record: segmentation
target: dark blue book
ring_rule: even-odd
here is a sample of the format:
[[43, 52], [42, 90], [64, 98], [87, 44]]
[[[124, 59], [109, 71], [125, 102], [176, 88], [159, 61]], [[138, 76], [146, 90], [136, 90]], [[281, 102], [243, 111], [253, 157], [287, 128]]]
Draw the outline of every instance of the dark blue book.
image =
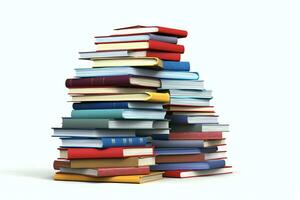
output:
[[206, 148], [155, 148], [155, 154], [158, 155], [180, 155], [193, 154], [206, 153], [210, 153], [217, 152], [218, 151], [218, 147], [208, 147]]
[[184, 163], [165, 163], [159, 164], [152, 166], [150, 166], [150, 169], [156, 171], [160, 171], [179, 170], [203, 170], [216, 169], [225, 167], [225, 160], [210, 160], [208, 161], [202, 162]]
[[162, 110], [163, 108], [163, 104], [159, 103], [138, 102], [137, 102], [93, 102], [89, 103], [73, 103], [73, 109], [76, 110], [96, 109], [139, 109], [149, 109]]
[[105, 148], [114, 147], [135, 146], [145, 146], [151, 140], [147, 137], [116, 137], [114, 138], [61, 138], [62, 142], [61, 148], [62, 147], [74, 147], [93, 148]]
[[163, 61], [163, 68], [164, 70], [177, 71], [189, 71], [190, 69], [190, 64], [189, 62], [185, 62], [181, 61], [182, 62], [172, 61]]

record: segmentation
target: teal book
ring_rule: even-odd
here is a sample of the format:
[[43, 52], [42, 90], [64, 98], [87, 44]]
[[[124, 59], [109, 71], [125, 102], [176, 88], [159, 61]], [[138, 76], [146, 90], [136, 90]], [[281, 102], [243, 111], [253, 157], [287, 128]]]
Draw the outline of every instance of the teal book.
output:
[[75, 119], [104, 119], [164, 119], [166, 114], [166, 111], [162, 110], [153, 110], [133, 109], [88, 109], [86, 110], [72, 110], [71, 117]]

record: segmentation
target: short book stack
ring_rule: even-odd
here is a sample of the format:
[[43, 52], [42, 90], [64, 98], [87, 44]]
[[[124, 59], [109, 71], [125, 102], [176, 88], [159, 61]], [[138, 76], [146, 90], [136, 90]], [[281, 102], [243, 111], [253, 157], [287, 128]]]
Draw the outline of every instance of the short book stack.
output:
[[203, 86], [203, 81], [199, 80], [198, 73], [190, 72], [189, 62], [180, 62], [181, 55], [184, 51], [184, 46], [177, 44], [179, 38], [187, 37], [187, 32], [183, 30], [154, 26], [135, 26], [116, 29], [108, 36], [95, 36], [96, 51], [86, 52], [80, 52], [80, 59], [91, 61], [92, 67], [75, 69], [76, 77], [65, 80], [73, 105], [71, 116], [62, 118], [62, 127], [54, 128], [54, 137], [59, 137], [62, 143], [58, 150], [59, 158], [54, 161], [54, 167], [57, 171], [54, 176], [54, 180], [75, 181], [140, 183], [162, 179], [162, 175], [170, 177], [185, 177], [229, 173], [231, 168], [225, 166], [225, 152], [218, 150], [218, 146], [225, 145], [223, 132], [228, 131], [228, 126], [219, 124], [213, 108], [208, 105], [211, 98], [211, 91], [205, 90]]

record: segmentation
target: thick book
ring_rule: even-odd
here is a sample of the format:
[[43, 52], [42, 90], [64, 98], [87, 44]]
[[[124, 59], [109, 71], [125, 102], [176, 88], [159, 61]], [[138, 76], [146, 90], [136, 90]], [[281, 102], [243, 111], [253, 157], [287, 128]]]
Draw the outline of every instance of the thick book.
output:
[[155, 148], [155, 154], [156, 156], [161, 155], [182, 155], [193, 154], [206, 153], [210, 153], [217, 152], [219, 147], [215, 147], [217, 146], [213, 147], [201, 148]]
[[181, 57], [181, 54], [179, 53], [174, 53], [158, 51], [138, 51], [130, 50], [132, 51], [125, 50], [121, 50], [123, 51], [110, 51], [100, 52], [96, 51], [84, 52], [79, 52], [80, 56], [80, 59], [85, 60], [94, 60], [106, 58], [122, 58], [131, 57], [135, 58], [144, 57], [155, 57], [164, 60], [176, 61], [180, 61]]
[[144, 41], [153, 40], [170, 43], [176, 44], [178, 42], [178, 38], [176, 37], [159, 35], [155, 34], [142, 34], [138, 35], [133, 35], [115, 36], [96, 36], [95, 38], [95, 42], [98, 43], [106, 43], [121, 42], [125, 42], [140, 41]]
[[110, 68], [112, 67], [109, 67], [105, 68], [75, 68], [76, 76], [81, 78], [88, 77], [97, 77], [112, 76], [133, 75], [140, 76], [157, 78], [162, 79], [169, 79], [190, 80], [198, 80], [199, 76], [197, 72], [175, 71], [159, 70], [145, 69], [133, 67], [118, 67]]
[[105, 51], [124, 50], [147, 50], [162, 51], [178, 53], [184, 53], [184, 46], [175, 44], [157, 41], [151, 40], [147, 41], [131, 42], [111, 43], [96, 43], [96, 50], [99, 51]]
[[216, 116], [194, 116], [176, 115], [168, 115], [167, 118], [171, 120], [171, 123], [178, 124], [217, 124], [218, 122], [218, 117]]
[[53, 178], [54, 180], [59, 181], [72, 181], [91, 182], [104, 182], [123, 183], [138, 183], [138, 184], [147, 182], [154, 181], [162, 179], [162, 173], [152, 172], [150, 174], [144, 175], [124, 175], [120, 176], [104, 177], [95, 177], [83, 175], [76, 174], [62, 173], [56, 173]]
[[178, 112], [215, 112], [214, 107], [212, 106], [192, 106], [176, 105], [167, 105], [163, 106], [169, 111]]
[[139, 102], [89, 102], [85, 103], [73, 103], [73, 109], [76, 110], [96, 109], [143, 109], [158, 110], [162, 110], [163, 108], [163, 104], [161, 103], [140, 102]]
[[155, 158], [153, 157], [130, 157], [126, 158], [113, 158], [93, 159], [76, 159], [72, 160], [62, 159], [55, 160], [53, 164], [54, 169], [58, 170], [63, 167], [66, 168], [93, 168], [114, 167], [134, 167], [145, 166], [154, 165], [155, 163]]
[[174, 89], [179, 90], [177, 89], [188, 90], [196, 90], [200, 91], [204, 90], [204, 81], [202, 80], [174, 80], [162, 79], [161, 81], [161, 85], [159, 89], [166, 90]]
[[141, 67], [158, 68], [162, 69], [164, 68], [163, 63], [163, 61], [158, 58], [150, 57], [142, 57], [140, 58], [108, 58], [93, 60], [93, 66], [91, 66], [95, 68], [102, 67], [119, 67], [124, 66]]
[[72, 96], [92, 95], [96, 95], [117, 94], [123, 94], [142, 93], [151, 92], [153, 93], [157, 91], [153, 88], [138, 88], [120, 87], [90, 87], [88, 88], [70, 88], [68, 92], [69, 95]]
[[163, 175], [165, 177], [181, 178], [196, 177], [209, 176], [216, 175], [229, 174], [233, 173], [232, 168], [231, 166], [225, 166], [224, 168], [205, 170], [195, 170], [197, 171], [189, 170], [179, 170], [169, 171], [165, 171]]
[[132, 35], [148, 33], [154, 33], [160, 35], [174, 36], [175, 37], [182, 38], [187, 37], [188, 33], [186, 30], [177, 29], [173, 28], [164, 27], [160, 26], [148, 26], [137, 25], [133, 26], [125, 27], [114, 29], [112, 35]]
[[224, 151], [220, 152], [208, 153], [190, 154], [171, 155], [158, 155], [155, 157], [156, 161], [156, 163], [173, 163], [190, 162], [200, 162], [208, 160], [224, 159], [228, 158], [226, 156], [226, 152]]
[[79, 128], [83, 129], [87, 128], [94, 129], [164, 129], [169, 128], [169, 121], [165, 120], [154, 120], [156, 121], [150, 120], [125, 120], [103, 119], [79, 119], [67, 118], [63, 118], [62, 128]]
[[171, 96], [171, 97], [178, 98], [182, 98], [180, 97], [187, 98], [196, 98], [207, 99], [211, 99], [213, 98], [211, 90], [200, 90], [182, 89], [170, 89], [168, 90]]
[[229, 125], [227, 124], [170, 124], [170, 129], [171, 127], [172, 132], [228, 132], [229, 130]]
[[153, 156], [154, 152], [153, 147], [113, 147], [111, 148], [100, 149], [94, 148], [60, 148], [59, 150], [60, 154], [60, 158], [72, 160], [73, 159], [79, 159], [98, 158], [119, 158], [130, 157], [139, 156], [137, 157], [146, 156]]
[[164, 119], [166, 114], [166, 111], [160, 110], [153, 110], [133, 109], [89, 109], [85, 110], [72, 110], [71, 115], [72, 118], [87, 118], [92, 119], [90, 118], [103, 119], [109, 118], [116, 119], [158, 119], [156, 120]]
[[176, 148], [195, 147], [203, 148], [207, 147], [218, 146], [226, 144], [225, 141], [225, 139], [219, 140], [159, 140], [153, 139], [152, 142], [153, 146], [160, 148], [170, 148], [174, 147]]
[[208, 160], [210, 161], [200, 162], [182, 163], [163, 163], [151, 166], [150, 169], [154, 171], [158, 171], [175, 170], [206, 170], [219, 168], [223, 168], [225, 165], [225, 160]]
[[103, 95], [105, 94], [99, 95], [90, 95], [72, 96], [70, 101], [75, 102], [82, 102], [107, 101], [139, 101], [148, 102], [167, 103], [170, 101], [170, 97], [168, 93], [158, 93], [150, 92], [147, 92], [143, 93], [123, 94], [113, 94]]
[[135, 137], [136, 135], [134, 130], [128, 130], [130, 129], [123, 130], [119, 130], [99, 129], [91, 129], [63, 128], [53, 128], [54, 132], [52, 136], [55, 137], [86, 137], [91, 138], [110, 137]]
[[98, 168], [94, 169], [94, 168], [83, 169], [77, 168], [78, 169], [70, 168], [60, 168], [60, 172], [65, 173], [77, 174], [90, 176], [97, 177], [108, 177], [112, 176], [131, 175], [138, 175], [149, 174], [150, 172], [150, 167], [148, 166], [143, 166], [139, 167], [128, 167], [104, 168]]
[[87, 78], [82, 78], [78, 79], [78, 78], [67, 79], [65, 83], [66, 87], [69, 88], [81, 88], [100, 87], [108, 86], [113, 87], [151, 87], [156, 88], [160, 87], [160, 80], [155, 78], [150, 78], [139, 76], [124, 75], [122, 76], [111, 76]]
[[163, 140], [163, 139], [172, 140], [219, 140], [223, 138], [225, 138], [223, 132], [169, 132], [171, 133], [165, 136], [167, 137], [164, 137], [164, 135], [155, 134], [152, 136], [154, 139], [158, 139]]
[[113, 138], [111, 137], [109, 138], [60, 138], [62, 142], [61, 148], [62, 147], [73, 147], [94, 148], [102, 148], [130, 146], [143, 146], [147, 145], [148, 142], [150, 142], [149, 138], [145, 137], [117, 137]]

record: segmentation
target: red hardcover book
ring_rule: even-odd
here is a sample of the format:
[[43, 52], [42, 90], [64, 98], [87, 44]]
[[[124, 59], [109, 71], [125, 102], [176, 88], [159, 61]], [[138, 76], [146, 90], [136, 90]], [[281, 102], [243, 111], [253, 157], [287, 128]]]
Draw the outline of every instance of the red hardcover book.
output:
[[61, 148], [59, 149], [60, 153], [60, 158], [69, 159], [69, 160], [74, 159], [83, 159], [102, 158], [115, 158], [134, 157], [139, 156], [137, 157], [144, 156], [151, 156], [154, 154], [153, 147], [134, 147], [130, 148], [126, 147], [115, 147], [113, 148], [100, 149], [92, 148]]
[[83, 88], [109, 86], [131, 87], [133, 86], [138, 87], [159, 87], [160, 83], [159, 79], [135, 76], [129, 75], [126, 75], [122, 76], [118, 76], [98, 77], [74, 79], [67, 79], [65, 82], [66, 87], [69, 88]]
[[183, 30], [165, 27], [159, 26], [147, 26], [138, 25], [134, 26], [125, 27], [114, 29], [113, 34], [114, 35], [132, 35], [146, 33], [154, 33], [163, 35], [174, 36], [180, 38], [182, 38], [187, 37], [188, 33], [187, 31]]
[[222, 132], [171, 132], [169, 135], [169, 139], [172, 140], [218, 140], [223, 139], [223, 135]]
[[130, 175], [140, 175], [149, 174], [150, 172], [150, 167], [148, 166], [142, 166], [140, 167], [126, 167], [106, 168], [99, 168], [93, 169], [95, 168], [88, 169], [60, 168], [60, 172], [65, 173], [79, 174], [84, 175], [96, 177], [106, 177], [111, 176]]
[[225, 166], [224, 168], [207, 170], [203, 170], [193, 171], [183, 170], [165, 171], [166, 172], [162, 175], [165, 177], [182, 178], [196, 177], [209, 176], [218, 175], [234, 173], [232, 171], [232, 166]]
[[205, 161], [205, 154], [192, 154], [190, 155], [157, 155], [155, 158], [156, 163], [168, 163], [185, 162], [200, 162]]
[[179, 61], [180, 61], [181, 57], [181, 54], [177, 53], [160, 52], [158, 51], [146, 51], [146, 57], [156, 57], [163, 60]]

